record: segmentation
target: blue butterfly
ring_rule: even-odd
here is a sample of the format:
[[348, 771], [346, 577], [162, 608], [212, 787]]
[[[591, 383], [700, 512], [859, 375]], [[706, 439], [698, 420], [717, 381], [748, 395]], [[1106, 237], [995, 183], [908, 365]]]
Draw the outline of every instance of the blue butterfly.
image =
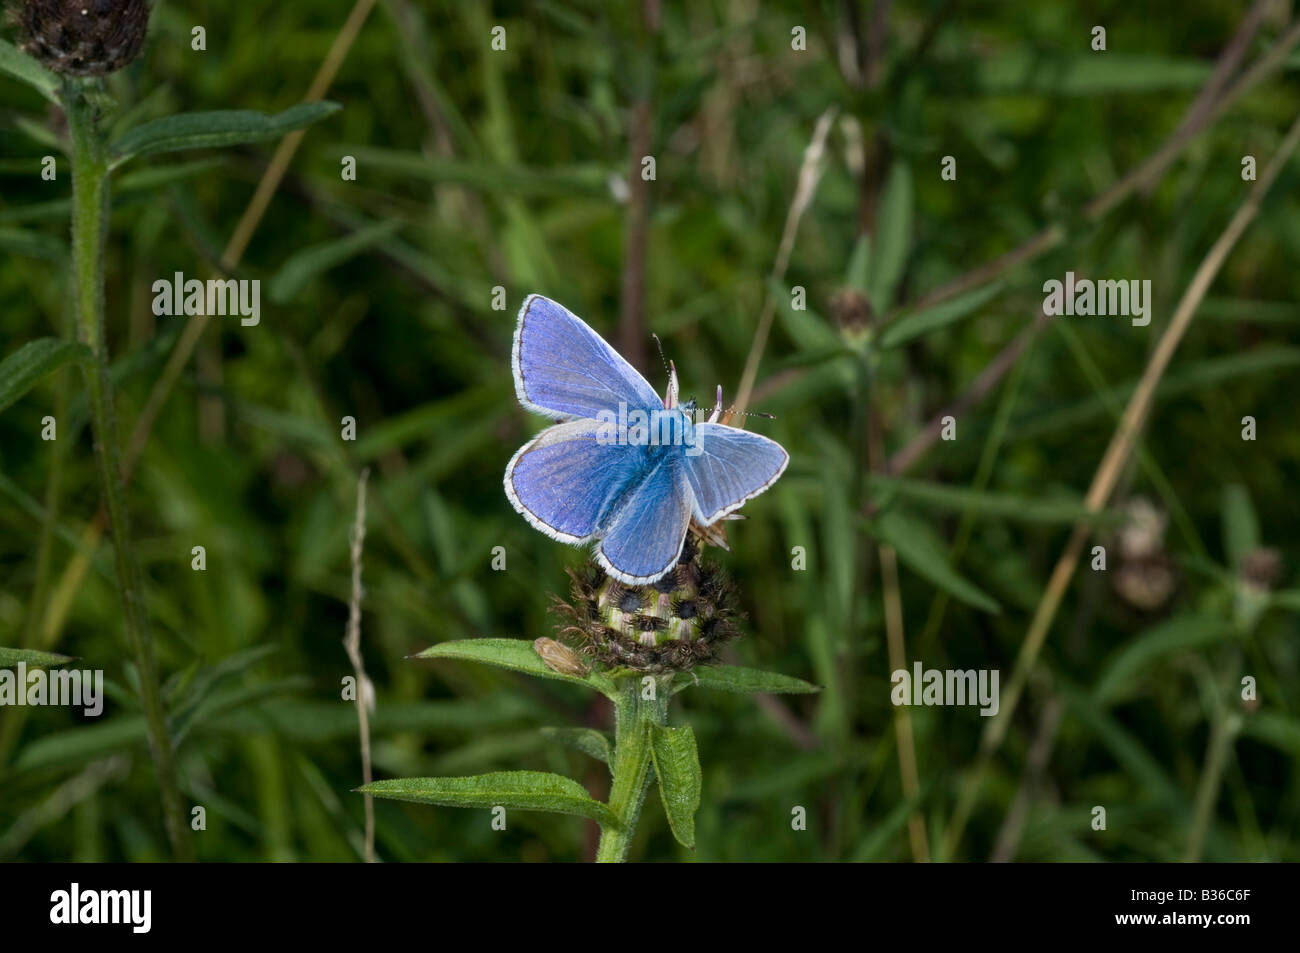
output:
[[535, 293], [523, 301], [514, 338], [512, 364], [518, 400], [526, 409], [559, 421], [519, 449], [506, 466], [504, 485], [509, 500], [530, 524], [552, 538], [575, 545], [596, 541], [595, 558], [608, 575], [631, 585], [657, 582], [677, 564], [692, 521], [705, 531], [772, 485], [788, 465], [788, 453], [774, 440], [716, 422], [721, 409], [716, 407], [708, 421], [695, 423], [693, 403], [679, 406], [676, 373], [671, 369], [667, 396], [661, 400], [650, 384], [586, 323], [559, 304]]

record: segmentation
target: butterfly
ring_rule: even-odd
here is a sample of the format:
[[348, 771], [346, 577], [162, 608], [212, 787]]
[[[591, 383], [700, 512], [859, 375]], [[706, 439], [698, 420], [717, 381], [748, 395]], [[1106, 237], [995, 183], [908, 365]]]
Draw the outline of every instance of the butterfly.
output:
[[514, 337], [512, 365], [518, 400], [524, 408], [557, 421], [519, 449], [507, 464], [504, 481], [507, 498], [528, 523], [553, 539], [572, 544], [596, 543], [594, 557], [607, 575], [630, 585], [646, 585], [660, 580], [678, 563], [691, 523], [707, 530], [771, 486], [786, 468], [790, 457], [778, 443], [766, 437], [719, 423], [720, 405], [707, 421], [694, 421], [694, 403], [679, 404], [676, 371], [671, 367], [666, 397], [661, 399], [647, 380], [581, 319], [549, 298], [534, 294], [523, 301]]

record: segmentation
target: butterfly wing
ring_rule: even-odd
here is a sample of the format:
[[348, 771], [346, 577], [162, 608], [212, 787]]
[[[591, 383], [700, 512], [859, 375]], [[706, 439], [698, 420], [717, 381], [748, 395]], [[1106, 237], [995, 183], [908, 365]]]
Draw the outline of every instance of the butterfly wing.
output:
[[692, 511], [693, 500], [690, 487], [678, 457], [663, 453], [658, 464], [625, 495], [611, 516], [612, 521], [595, 553], [596, 559], [608, 575], [630, 585], [645, 585], [657, 581], [675, 566], [681, 554]]
[[598, 535], [604, 517], [645, 470], [646, 448], [597, 441], [598, 421], [581, 419], [551, 426], [517, 451], [506, 468], [504, 483], [507, 496], [516, 509], [533, 526], [552, 538], [568, 543], [585, 543]]
[[512, 362], [518, 399], [526, 409], [556, 419], [577, 417], [596, 418], [602, 410], [617, 412], [621, 402], [630, 408], [650, 409], [662, 407], [663, 403], [649, 383], [599, 335], [573, 313], [550, 299], [534, 294], [525, 299], [520, 311], [514, 340]]
[[695, 426], [695, 440], [700, 452], [694, 456], [684, 455], [684, 470], [692, 492], [697, 520], [706, 525], [716, 522], [771, 486], [785, 469], [789, 461], [788, 453], [776, 442], [761, 435], [716, 423], [703, 422]]

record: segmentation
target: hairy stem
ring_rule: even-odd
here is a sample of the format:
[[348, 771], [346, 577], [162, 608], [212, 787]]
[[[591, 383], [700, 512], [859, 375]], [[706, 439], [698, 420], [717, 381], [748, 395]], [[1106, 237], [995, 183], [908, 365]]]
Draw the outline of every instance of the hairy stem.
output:
[[643, 699], [641, 678], [629, 676], [623, 679], [620, 696], [615, 703], [616, 720], [613, 779], [608, 803], [619, 822], [617, 827], [605, 828], [602, 832], [596, 858], [597, 863], [617, 863], [625, 861], [650, 780], [651, 751], [650, 733], [652, 725], [663, 725], [666, 721], [667, 700], [670, 690], [666, 682], [657, 682], [653, 699]]
[[190, 860], [190, 848], [172, 757], [171, 745], [161, 702], [152, 644], [144, 602], [143, 577], [133, 552], [121, 474], [120, 453], [104, 329], [103, 253], [107, 222], [109, 186], [105, 147], [96, 124], [95, 108], [82, 89], [68, 82], [62, 92], [73, 149], [73, 248], [77, 336], [94, 354], [85, 371], [94, 437], [96, 470], [113, 540], [116, 579], [121, 600], [123, 623], [137, 671], [151, 754], [154, 760], [166, 832], [175, 858]]

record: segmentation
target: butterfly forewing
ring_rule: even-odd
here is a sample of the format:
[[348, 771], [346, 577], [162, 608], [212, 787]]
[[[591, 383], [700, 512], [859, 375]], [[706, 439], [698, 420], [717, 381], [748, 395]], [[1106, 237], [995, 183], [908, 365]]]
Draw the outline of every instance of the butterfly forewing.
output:
[[662, 402], [649, 383], [603, 339], [579, 318], [557, 303], [539, 295], [530, 295], [521, 307], [513, 351], [513, 367], [518, 398], [527, 409], [557, 419], [572, 417], [596, 418], [603, 411], [618, 412], [620, 405], [647, 410], [662, 406]]

